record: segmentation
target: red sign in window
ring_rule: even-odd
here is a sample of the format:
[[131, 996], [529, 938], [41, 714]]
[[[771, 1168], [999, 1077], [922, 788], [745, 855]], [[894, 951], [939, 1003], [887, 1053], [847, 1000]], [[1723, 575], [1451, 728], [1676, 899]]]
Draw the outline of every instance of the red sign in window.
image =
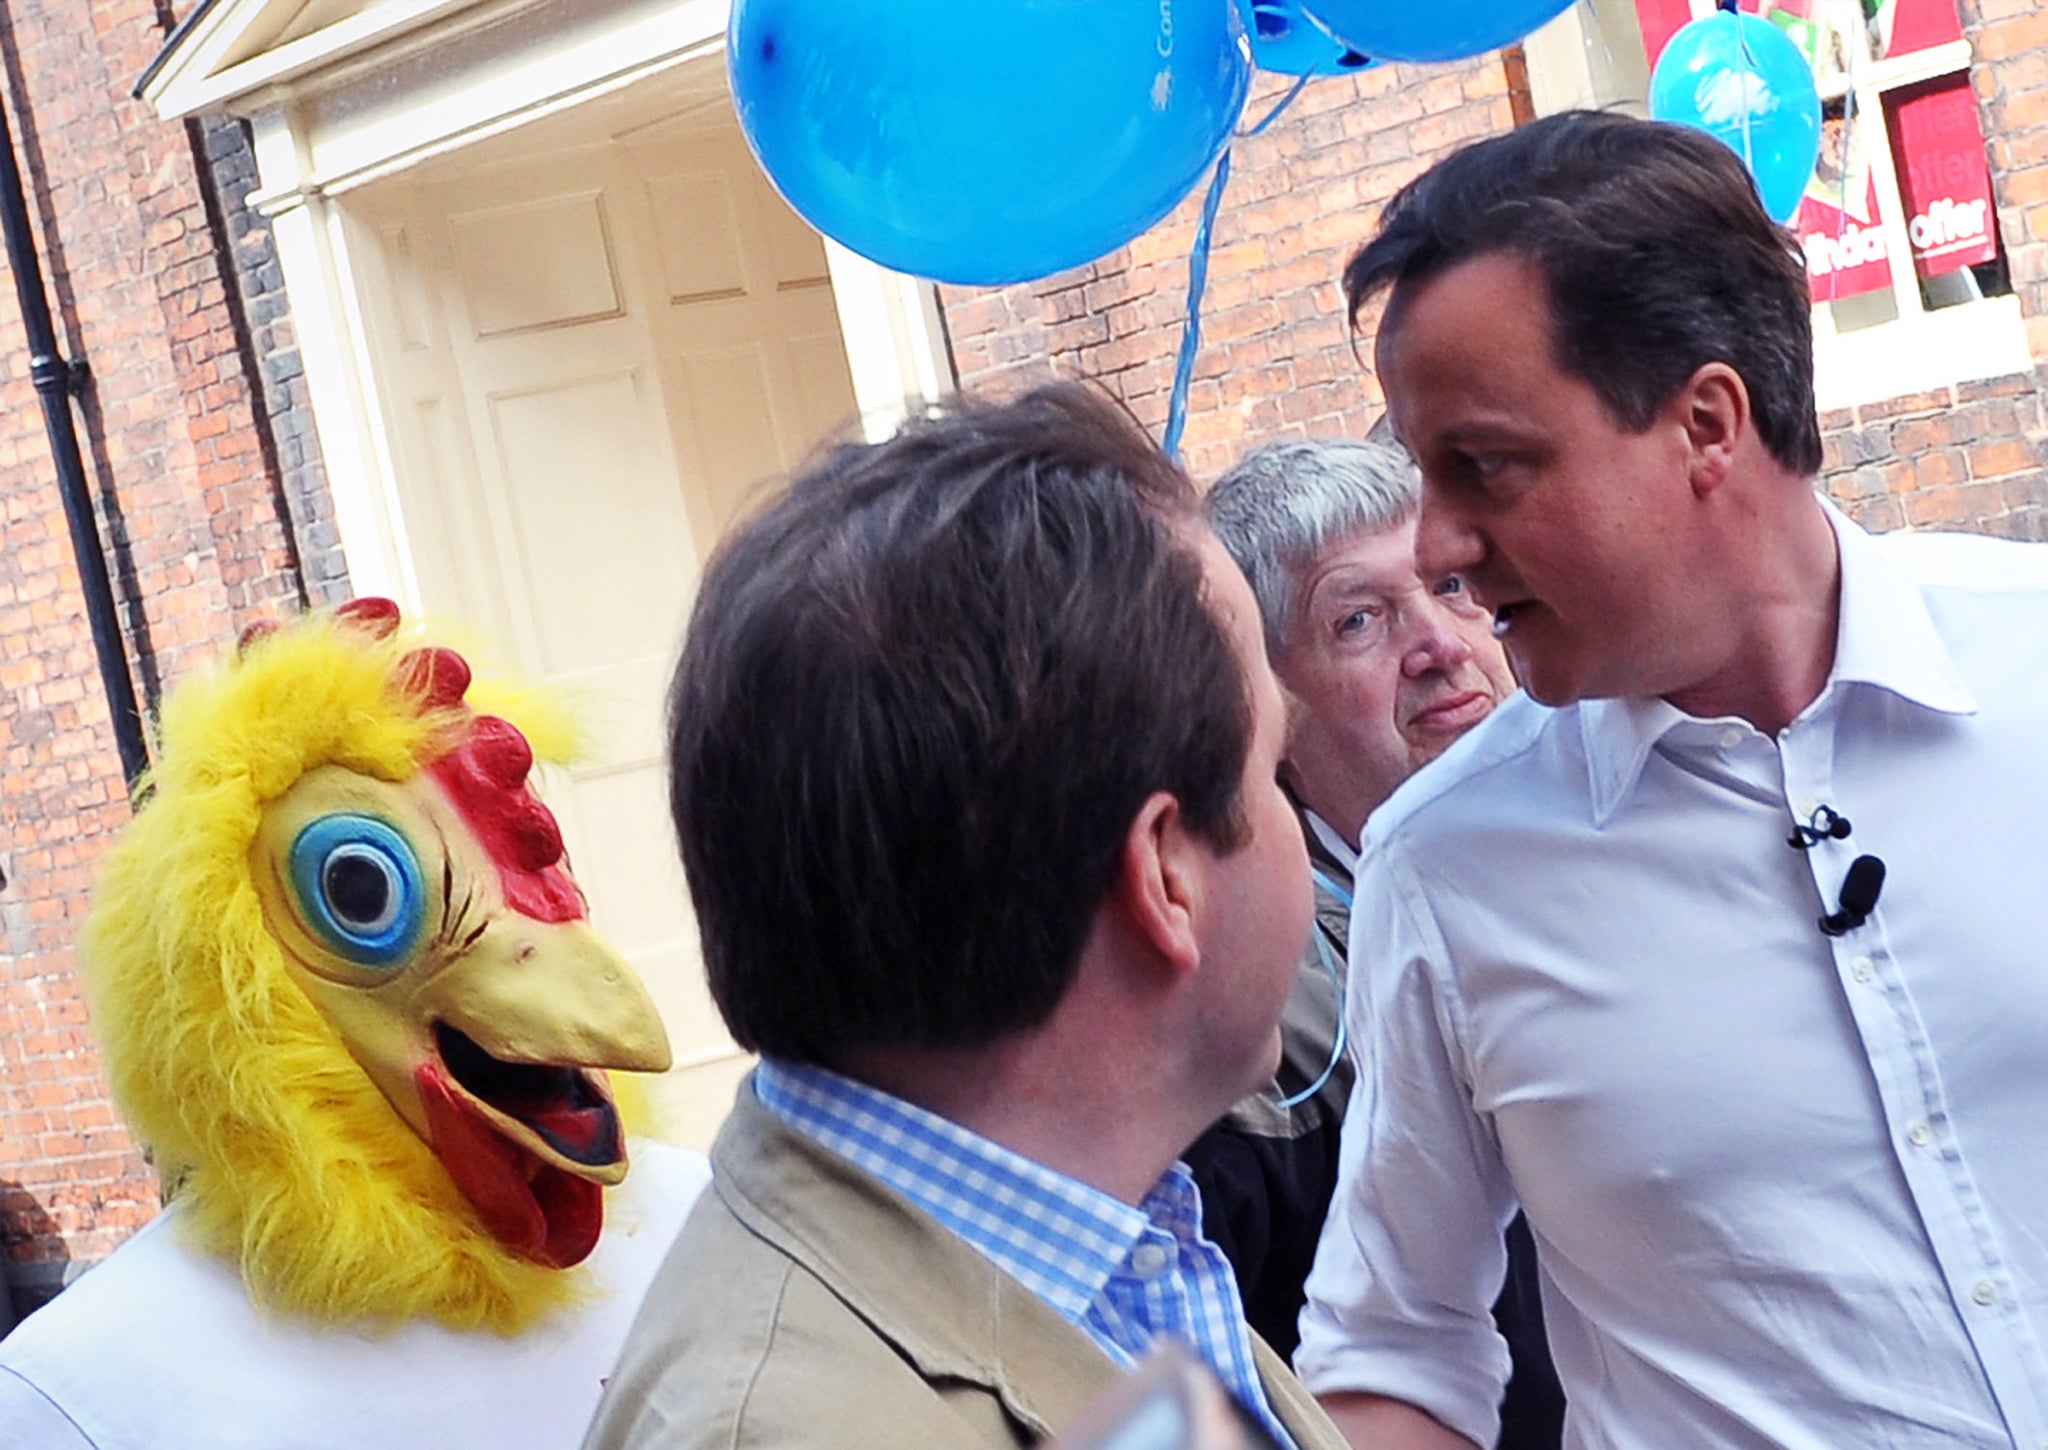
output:
[[1924, 278], [1992, 260], [1996, 256], [1995, 212], [1976, 100], [1965, 74], [1958, 74], [1887, 92], [1885, 104], [1916, 270]]

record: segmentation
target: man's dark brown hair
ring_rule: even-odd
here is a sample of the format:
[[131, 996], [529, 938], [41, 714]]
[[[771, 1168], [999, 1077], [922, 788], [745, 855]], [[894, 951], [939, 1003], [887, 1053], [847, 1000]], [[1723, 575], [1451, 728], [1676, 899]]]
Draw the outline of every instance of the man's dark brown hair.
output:
[[740, 1045], [789, 1060], [834, 1064], [840, 1054], [865, 1047], [976, 1047], [1044, 1021], [1067, 989], [1131, 823], [1150, 793], [1171, 792], [1194, 830], [1223, 850], [1241, 837], [1238, 795], [1251, 732], [1248, 685], [1227, 637], [1204, 601], [1195, 494], [1185, 477], [1113, 402], [1084, 386], [1060, 384], [1003, 404], [965, 400], [912, 421], [890, 442], [837, 448], [725, 541], [707, 567], [670, 696], [670, 796], [715, 1001]]
[[1731, 150], [1702, 130], [1580, 110], [1549, 117], [1459, 151], [1395, 194], [1374, 237], [1350, 260], [1342, 279], [1353, 318], [1378, 291], [1394, 288], [1382, 330], [1398, 328], [1402, 301], [1419, 284], [1481, 254], [1510, 252], [1534, 262], [1546, 280], [1556, 366], [1592, 386], [1621, 427], [1640, 431], [1700, 365], [1719, 360], [1745, 380], [1760, 439], [1780, 464], [1804, 476], [1818, 472], [1822, 455], [1813, 397], [1810, 289], [1794, 238], [1766, 214], [1751, 176]]

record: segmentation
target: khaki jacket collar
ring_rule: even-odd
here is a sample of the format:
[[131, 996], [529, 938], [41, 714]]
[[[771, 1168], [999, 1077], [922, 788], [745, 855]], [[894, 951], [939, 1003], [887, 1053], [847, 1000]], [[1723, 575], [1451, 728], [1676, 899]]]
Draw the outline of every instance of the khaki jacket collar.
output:
[[[715, 1191], [739, 1221], [813, 1275], [932, 1383], [970, 1383], [999, 1398], [1006, 1411], [1035, 1435], [1048, 1436], [1074, 1419], [1088, 1402], [1117, 1381], [1122, 1371], [1087, 1334], [885, 1184], [831, 1153], [763, 1107], [746, 1083], [712, 1152]], [[1255, 1353], [1269, 1401], [1302, 1450], [1342, 1447], [1333, 1427], [1273, 1352], [1254, 1336]]]

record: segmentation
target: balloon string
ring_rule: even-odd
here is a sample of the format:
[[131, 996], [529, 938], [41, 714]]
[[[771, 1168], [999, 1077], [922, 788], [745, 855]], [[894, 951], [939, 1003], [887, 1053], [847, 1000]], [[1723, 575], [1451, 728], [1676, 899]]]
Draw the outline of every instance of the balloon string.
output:
[[1345, 979], [1326, 940], [1320, 924], [1311, 924], [1311, 934], [1324, 970], [1335, 988], [1338, 1000], [1336, 1031], [1329, 1058], [1318, 1076], [1301, 1090], [1279, 1099], [1277, 1106], [1284, 1110], [1290, 1110], [1309, 1100], [1330, 1080], [1343, 1058], [1348, 1042], [1348, 1032], [1345, 1014]]
[[[1848, 65], [1847, 88], [1845, 92], [1841, 134], [1837, 216], [1835, 229], [1836, 259], [1842, 258], [1848, 216], [1847, 207], [1852, 148], [1856, 142], [1855, 125], [1859, 117], [1856, 88], [1858, 73], [1857, 62], [1867, 43], [1867, 34], [1858, 35], [1855, 28], [1864, 25], [1857, 0], [1847, 0], [1847, 4], [1856, 7], [1849, 33], [1844, 36]], [[1829, 272], [1828, 302], [1832, 303], [1840, 297], [1839, 265]]]
[[1741, 84], [1741, 131], [1743, 146], [1742, 152], [1745, 165], [1754, 177], [1756, 173], [1751, 135], [1752, 111], [1757, 90], [1753, 56], [1747, 43], [1742, 14], [1733, 4], [1727, 9], [1734, 19], [1738, 44], [1739, 76]]
[[[1207, 274], [1213, 227], [1230, 172], [1230, 146], [1226, 147], [1216, 162], [1192, 245], [1189, 266], [1189, 278], [1183, 329], [1162, 445], [1167, 457], [1178, 460], [1195, 360], [1200, 348], [1200, 312]], [[1310, 77], [1304, 74], [1263, 119], [1239, 136], [1256, 137], [1272, 124], [1301, 91]]]
[[1296, 98], [1311, 78], [1307, 73], [1297, 78], [1294, 84], [1264, 118], [1247, 130], [1242, 130], [1236, 133], [1239, 138], [1254, 137], [1263, 133]]
[[1185, 425], [1189, 391], [1196, 357], [1200, 344], [1200, 307], [1206, 279], [1213, 224], [1230, 171], [1230, 152], [1227, 147], [1218, 159], [1205, 200], [1190, 257], [1188, 290], [1182, 336], [1170, 400], [1168, 419], [1161, 446], [1168, 458], [1178, 461], [1180, 440]]

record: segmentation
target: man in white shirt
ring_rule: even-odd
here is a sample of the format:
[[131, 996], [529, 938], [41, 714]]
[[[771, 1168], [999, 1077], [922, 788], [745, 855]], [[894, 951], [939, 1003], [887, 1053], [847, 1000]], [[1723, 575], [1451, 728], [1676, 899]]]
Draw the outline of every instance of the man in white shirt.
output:
[[1377, 352], [1393, 422], [1426, 478], [1418, 548], [1425, 572], [1461, 572], [1488, 609], [1528, 696], [1511, 701], [1372, 817], [1353, 922], [1350, 1022], [1368, 1043], [1333, 1214], [1312, 1275], [1298, 1367], [1356, 1445], [1453, 1446], [1487, 1440], [1507, 1356], [1486, 1318], [1502, 1223], [1520, 1206], [1538, 1243], [1550, 1337], [1570, 1406], [1566, 1443], [1583, 1446], [2038, 1446], [2048, 1442], [2048, 1161], [2047, 974], [2048, 902], [2039, 885], [2048, 831], [2048, 559], [2039, 548], [1964, 537], [1869, 538], [1814, 496], [1821, 447], [1812, 402], [1808, 294], [1797, 252], [1763, 212], [1741, 162], [1701, 132], [1583, 112], [1550, 118], [1458, 153], [1399, 195], [1345, 276], [1353, 309], [1391, 287]]

